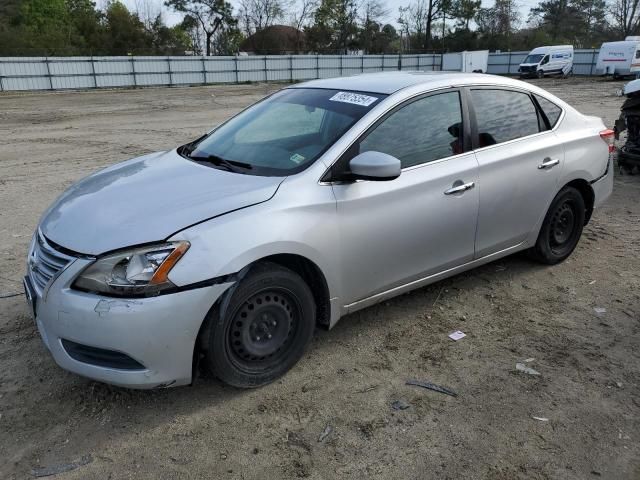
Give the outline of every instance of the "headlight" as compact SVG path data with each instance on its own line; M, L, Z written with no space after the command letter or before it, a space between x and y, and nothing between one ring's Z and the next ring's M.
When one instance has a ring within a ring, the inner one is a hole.
M113 254L100 258L86 268L74 282L73 287L80 290L121 297L130 297L151 296L159 294L161 291L176 287L168 278L169 272L188 249L190 245L188 242L175 242L130 250Z

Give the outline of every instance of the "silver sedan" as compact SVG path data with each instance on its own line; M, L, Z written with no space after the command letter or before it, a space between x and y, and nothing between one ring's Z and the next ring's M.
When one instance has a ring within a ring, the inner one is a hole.
M383 300L525 249L533 258L547 264L558 264L571 254L593 212L611 194L613 134L599 118L587 116L540 88L515 80L486 75L415 72L373 74L313 81L288 87L255 104L203 136L174 150L155 153L114 165L73 185L44 213L29 250L25 290L43 340L60 367L97 380L135 388L154 388L190 384L196 362L208 366L223 382L240 387L257 387L280 377L301 358L317 326L331 328L342 316Z

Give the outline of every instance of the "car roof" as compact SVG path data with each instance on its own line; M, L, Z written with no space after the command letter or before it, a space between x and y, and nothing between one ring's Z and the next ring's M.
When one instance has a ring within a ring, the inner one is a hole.
M473 84L516 86L524 86L523 82L504 77L493 75L451 72L395 71L393 72L385 72L362 74L346 77L340 77L314 80L294 85L288 88L317 88L365 92L383 94L392 94L405 88L417 85L424 85L425 91L435 88ZM525 84L530 89L531 85Z

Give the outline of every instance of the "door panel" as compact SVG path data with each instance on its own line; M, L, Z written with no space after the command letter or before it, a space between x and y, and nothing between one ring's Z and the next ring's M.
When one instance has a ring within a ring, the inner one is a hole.
M479 196L477 160L472 152L403 170L399 178L392 181L360 181L348 184L337 184L333 186L336 197L341 246L344 302L348 304L424 276L473 260ZM455 186L474 182L474 188L446 196L445 192Z
M476 152L479 165L479 181L481 185L476 252L478 258L521 243L532 230L541 216L545 215L547 208L558 189L558 182L564 159L564 151L563 147L553 132L546 132L535 136L492 147ZM559 164L550 165L546 168L539 168L546 160L550 164L559 159Z
M477 258L520 244L536 225L539 218L546 213L546 208L557 191L560 175L564 162L564 147L552 131L540 131L549 128L540 116L532 99L527 92L505 89L494 89L489 87L470 90L477 129L477 143L480 148L476 153L479 166L480 192L480 203L476 241L476 254Z

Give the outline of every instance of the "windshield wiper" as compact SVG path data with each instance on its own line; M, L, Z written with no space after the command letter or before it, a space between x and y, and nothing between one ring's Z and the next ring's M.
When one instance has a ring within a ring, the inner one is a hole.
M227 160L221 157L214 155L202 156L204 157L196 156L190 156L188 157L197 162L210 163L214 165L219 167L223 167L230 171L237 173L241 173L245 170L250 170L254 167L252 165L247 163L231 160Z

